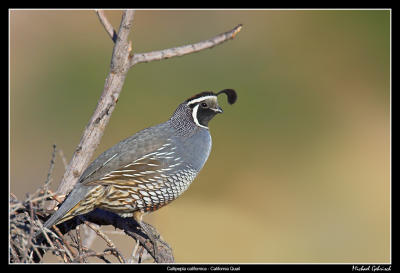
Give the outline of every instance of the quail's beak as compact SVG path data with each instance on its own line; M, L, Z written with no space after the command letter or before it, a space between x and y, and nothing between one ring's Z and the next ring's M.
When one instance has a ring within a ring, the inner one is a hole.
M217 113L223 113L223 111L221 107L219 106L216 107L218 108L211 108L211 110L215 111Z

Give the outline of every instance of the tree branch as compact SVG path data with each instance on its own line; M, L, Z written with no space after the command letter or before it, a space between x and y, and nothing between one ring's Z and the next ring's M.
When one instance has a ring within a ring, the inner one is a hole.
M89 226L91 222L100 226L109 225L122 230L130 237L131 237L140 243L154 259L156 262L167 263L173 263L174 259L171 247L161 239L159 233L154 227L147 223L145 223L157 237L157 257L152 256L154 252L154 246L147 236L147 235L143 233L138 223L132 218L123 218L114 213L99 209L95 209L95 210L87 214L80 216L78 220L74 218L59 225L58 227L63 235L72 230L73 230L83 222ZM104 233L95 232L104 240L105 240L108 246L115 249L115 246L108 241Z
M218 35L210 39L206 40L193 44L186 45L178 47L145 53L135 53L131 59L130 66L134 66L136 64L140 63L166 59L178 56L181 56L201 51L215 46L234 38L241 29L242 25L240 24L228 32L226 32Z
M97 209L87 214L84 217L86 220L99 225L111 225L115 227L124 231L127 235L140 242L140 243L147 251L151 256L154 252L154 247L152 243L149 239L146 234L142 233L141 227L139 225L133 218L124 218L112 213L101 209ZM157 251L157 257L153 257L156 262L167 263L173 263L174 259L171 247L165 242L161 239L159 233L154 227L147 223L145 223L147 227L151 229L152 233L156 235L158 243L156 244L158 248ZM66 222L68 229L75 228L73 222Z
M114 29L111 24L106 17L103 10L95 10L97 15L98 15L100 21L104 27L106 31L109 35L113 42L115 43L117 38L117 34L115 30Z
M45 216L46 212L42 205L47 196L40 191L36 192L25 200L19 201L13 198L10 207L10 263L20 262L24 263L39 262L43 259L45 253L50 250L64 262L86 262L83 255L92 251L81 245L79 238L72 237L72 242L67 241L64 235L70 231L75 229L83 223L94 229L98 237L103 239L119 261L121 263L126 263L126 261L121 253L116 247L114 243L99 229L93 225L111 225L124 231L126 235L133 238L137 242L152 256L156 262L169 263L173 263L174 259L171 247L167 243L163 241L155 228L148 224L143 222L151 231L156 236L157 256L153 256L154 252L154 246L147 236L142 230L139 224L132 218L123 218L111 212L105 211L100 209L96 209L87 214L81 215L58 225L52 230L45 229L42 225L42 222L49 218L49 215ZM42 235L36 238L33 236L38 230L42 231Z

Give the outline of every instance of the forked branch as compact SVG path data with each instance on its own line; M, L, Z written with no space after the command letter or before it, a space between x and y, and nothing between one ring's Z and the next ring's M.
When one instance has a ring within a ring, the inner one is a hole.
M113 42L115 43L117 38L117 33L112 26L105 15L103 10L95 10L97 15L98 15L99 19L101 23L104 27L106 31L109 35Z
M135 64L160 60L166 59L178 56L181 56L201 51L215 46L234 38L241 29L242 25L240 24L228 32L226 32L218 35L210 39L206 40L193 44L185 45L173 48L158 51L154 51L146 53L135 53L131 59L130 66L134 66Z
M155 61L181 56L201 51L215 46L223 43L229 40L234 38L240 31L242 27L242 24L239 24L231 30L220 34L212 38L195 43L172 48L144 53L135 53L132 58L131 56L130 67L140 63ZM105 15L103 10L95 10L102 24L112 40L115 44L117 38L117 34L108 20Z

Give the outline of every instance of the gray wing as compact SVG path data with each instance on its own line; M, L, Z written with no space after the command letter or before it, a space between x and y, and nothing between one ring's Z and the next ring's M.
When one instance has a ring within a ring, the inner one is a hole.
M143 130L117 144L103 153L90 164L83 174L74 188L60 207L46 222L43 226L48 227L59 222L67 220L71 211L79 202L83 200L90 191L100 184L106 185L111 182L108 180L118 174L117 180L120 184L127 176L133 176L132 169L136 171L138 175L143 174L142 163L146 166L146 174L148 175L156 171L149 170L149 166L155 169L164 167L155 157L149 157L151 154L166 148L169 145L170 137L173 133L171 128L167 124L163 123ZM123 170L122 173L118 173L118 170ZM142 177L136 177L142 181ZM147 176L146 181L151 178ZM35 237L40 233L38 232Z
M172 132L164 123L143 130L124 140L107 150L94 160L84 172L79 180L79 183L85 184L101 179L111 172L119 169L127 165L151 152L155 151L167 143Z

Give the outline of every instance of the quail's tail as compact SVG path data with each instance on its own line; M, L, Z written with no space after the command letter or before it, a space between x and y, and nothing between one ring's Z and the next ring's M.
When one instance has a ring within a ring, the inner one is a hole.
M43 226L46 228L50 228L51 227L55 224L59 222L68 212L74 206L70 207L71 204L67 204L63 203L59 209L45 222ZM42 232L40 229L39 231L35 233L34 238L35 238L41 234ZM68 219L63 220L64 221ZM68 205L70 206L67 206Z
M74 217L76 215L69 215L71 210L86 196L87 192L87 188L77 186L79 187L76 188L70 193L62 204L56 212L45 222L43 226L47 228L49 228L55 224L61 223L70 219ZM41 234L42 232L40 229L39 231L35 233L34 238L35 238Z

